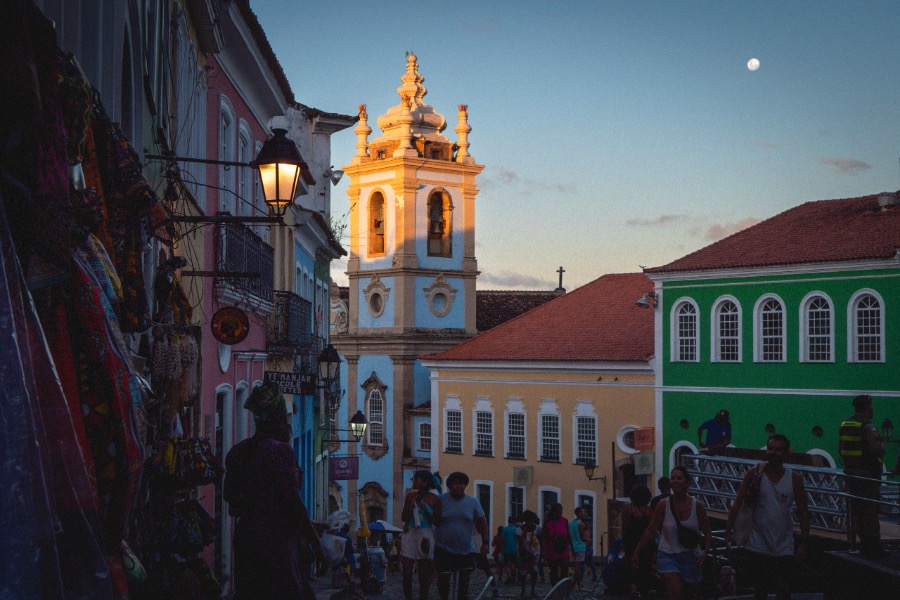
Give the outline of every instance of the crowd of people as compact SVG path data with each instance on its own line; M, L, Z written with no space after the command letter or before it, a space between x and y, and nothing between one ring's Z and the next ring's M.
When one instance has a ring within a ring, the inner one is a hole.
M493 596L500 597L498 584L519 585L521 597L534 596L538 580L554 584L571 575L575 589L583 589L586 570L598 577L591 550L591 522L583 507L575 507L570 521L559 503L551 504L542 519L530 509L512 517L491 537L482 505L465 492L470 478L462 471L448 475L444 493L438 473L416 471L402 507L403 535L374 537L360 550L362 574L369 581L382 586L389 572L401 572L404 600L413 600L413 580L418 575L418 600L426 600L435 579L440 600L467 600L470 577L476 568L493 577ZM289 444L287 415L278 385L266 384L253 391L245 406L255 417L256 433L228 452L224 495L237 522L234 538L235 598L267 597L306 599L313 597L307 578L310 564L326 564L326 551L298 494L303 475ZM657 582L670 600L693 599L708 559L712 537L709 518L702 503L688 494L692 477L684 466L673 467L670 476L658 479L658 496L643 484L634 486L622 511L622 539L612 543L602 574L608 588L620 587L633 599L643 598ZM725 541L729 546L736 540L757 600L774 591L778 600L789 599L795 561L807 558L810 518L802 476L785 464L791 449L789 438L776 432L768 437L765 461L746 472L726 522ZM854 413L841 424L840 451L848 481L855 533L859 533L863 555L878 556L885 553L880 544L877 516L878 489L870 489L870 480L880 476L885 445L872 423L872 398L863 394L853 400ZM697 429L705 453L719 454L732 437L728 412L723 410ZM331 535L346 538L345 555L334 572L348 571L354 555L346 524ZM799 536L794 532L794 510L799 521Z

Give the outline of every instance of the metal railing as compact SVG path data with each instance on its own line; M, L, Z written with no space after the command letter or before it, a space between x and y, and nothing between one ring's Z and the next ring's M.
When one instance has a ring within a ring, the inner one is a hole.
M274 278L274 249L249 228L240 223L222 223L218 230L218 246L217 269L221 271L247 273L259 273L258 277L240 277L228 279L228 283L238 290L268 301L272 301Z
M730 510L745 474L761 461L727 457L686 454L681 456L681 465L687 468L694 480L689 493L701 500L706 509L727 514ZM790 464L790 468L802 476L806 491L812 528L838 533L847 533L849 529L849 496L844 490L844 474L841 470Z
M311 322L312 310L310 302L291 292L283 291L273 291L274 308L269 318L267 341L269 351L285 354L294 354L300 352L305 352L312 346L314 341Z

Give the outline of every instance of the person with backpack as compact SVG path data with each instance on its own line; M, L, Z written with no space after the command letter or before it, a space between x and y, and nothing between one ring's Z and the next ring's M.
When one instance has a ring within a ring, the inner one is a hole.
M777 433L770 436L767 442L767 462L747 472L728 517L725 534L727 544L731 544L737 515L747 503L753 505L749 537L742 547L750 560L751 574L756 600L765 599L773 587L778 600L791 598L790 584L795 559L806 558L810 524L810 519L802 476L783 465L789 452L790 442L786 436ZM792 507L796 504L800 525L799 543L795 547Z
M568 567L572 543L570 537L568 520L562 516L563 512L561 503L553 503L550 508L545 521L542 526L540 540L543 558L548 567L551 586L555 585L558 581L568 576Z

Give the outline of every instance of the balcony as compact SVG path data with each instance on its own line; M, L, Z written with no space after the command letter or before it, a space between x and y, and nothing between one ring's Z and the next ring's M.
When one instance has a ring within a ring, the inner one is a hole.
M249 228L240 223L224 223L219 226L217 245L218 254L217 263L217 270L222 271L248 273L258 273L259 277L229 278L228 282L233 289L239 293L251 295L267 302L272 302L273 293L274 263L274 249Z
M311 325L312 310L310 302L291 292L283 291L273 291L274 308L269 318L267 341L267 349L271 352L276 352L282 354L294 354L300 349L306 350L312 346L314 340Z
M223 0L187 0L186 5L195 27L201 50L204 54L212 54L219 53L223 45L223 36L220 23L220 19L224 12Z

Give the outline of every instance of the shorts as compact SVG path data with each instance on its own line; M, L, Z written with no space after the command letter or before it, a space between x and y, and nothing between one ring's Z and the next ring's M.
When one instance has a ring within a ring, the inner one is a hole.
M659 551L657 553L657 570L660 575L673 574L679 574L683 582L688 583L696 583L702 580L702 572L700 567L697 563L697 558L693 551L686 551L672 554Z
M434 534L432 528L411 528L403 536L401 542L401 556L415 560L431 560L434 556Z
M760 585L765 589L774 589L778 583L791 581L795 560L794 555L773 556L752 551L745 548L741 551L747 562L747 570L754 585Z
M452 553L445 549L439 547L435 549L434 555L437 573L446 573L463 570L473 570L475 566L475 553L463 554L458 554Z
M575 552L573 556L572 560L576 562L584 562L585 558L585 552Z
M517 565L517 553L503 553L503 564L509 565L513 565L513 566Z

